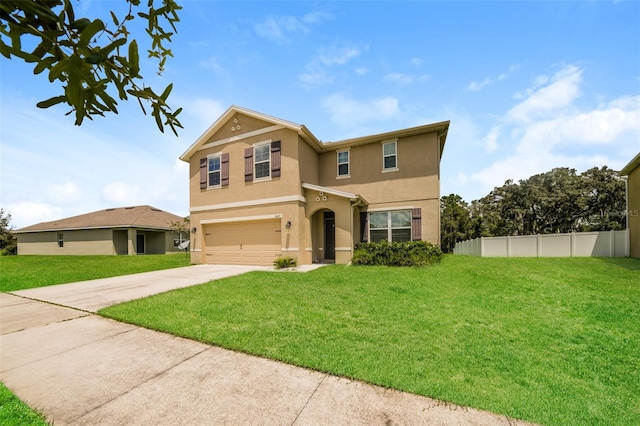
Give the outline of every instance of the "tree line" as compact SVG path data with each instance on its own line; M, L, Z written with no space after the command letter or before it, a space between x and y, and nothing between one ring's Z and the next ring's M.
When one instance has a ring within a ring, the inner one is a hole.
M542 234L616 230L625 229L626 222L625 182L616 171L604 166L589 169L580 174L571 168L559 168L518 181L508 180L502 186L494 188L487 196L468 203L458 195L451 194L441 198L441 247L444 252L452 252L457 242L480 237L528 235Z

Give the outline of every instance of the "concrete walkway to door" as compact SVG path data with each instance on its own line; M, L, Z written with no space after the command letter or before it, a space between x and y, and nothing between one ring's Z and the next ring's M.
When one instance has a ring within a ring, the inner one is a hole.
M15 292L0 294L0 380L29 405L41 411L55 425L191 425L232 424L316 425L373 424L503 425L526 424L502 416L393 390L386 389L216 347L100 317L91 313L110 304L241 273L245 267L203 265Z

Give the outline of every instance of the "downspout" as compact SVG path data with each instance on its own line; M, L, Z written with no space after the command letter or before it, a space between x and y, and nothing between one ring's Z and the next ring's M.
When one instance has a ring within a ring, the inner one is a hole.
M441 189L440 191L441 183L440 163L441 161L442 151L441 147L443 146L441 142L442 138L447 136L448 130L438 135L438 148L437 146L438 152L438 205L436 210L437 212L438 228L438 232L437 236L438 246L441 246L441 214L440 210L441 196Z
M629 225L630 217L629 194L629 189L628 176L622 176L622 178L625 182L625 209L626 207L625 216L625 257L630 257L630 234Z
M351 204L350 231L351 237L350 242L350 246L352 257L354 252L355 247L354 240L353 235L354 237L353 229L354 231L354 213L356 208L362 205L364 205L362 199L358 197L358 198L354 200L349 200L353 203Z

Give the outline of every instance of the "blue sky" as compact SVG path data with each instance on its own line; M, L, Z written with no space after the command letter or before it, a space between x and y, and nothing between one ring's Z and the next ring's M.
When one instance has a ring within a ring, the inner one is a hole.
M58 94L59 88L50 84L45 74L34 76L30 65L0 57L0 137L1 159L0 206L12 214L12 225L19 227L109 207L148 204L179 215L188 215L188 169L178 158L229 106L234 104L305 125L320 139L327 142L447 120L452 121L442 160L441 194L457 193L468 201L480 198L508 179L521 179L559 167L572 167L580 171L603 165L619 170L640 151L640 1L486 1L268 2L183 0L178 30L171 47L174 54L162 76L156 76L153 61L144 61L142 73L157 91L174 82L171 105L185 109L179 118L185 127L177 138L170 133L160 134L151 116L144 116L135 101L119 105L120 114L88 121L77 128L63 106L42 110L35 107L36 102ZM112 1L78 1L76 13L109 20L108 10L122 4ZM143 50L147 41L139 28L132 32Z

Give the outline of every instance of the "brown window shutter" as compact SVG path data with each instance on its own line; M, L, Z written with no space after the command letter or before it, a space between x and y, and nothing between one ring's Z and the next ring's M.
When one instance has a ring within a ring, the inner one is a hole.
M279 177L281 174L281 141L275 141L271 143L271 177Z
M246 148L244 157L245 159L245 182L249 182L253 180L253 149L252 147L250 148Z
M417 240L421 240L421 208L413 208L412 211L412 240L416 241Z
M229 153L223 153L221 156L221 186L228 186L229 184Z
M208 161L207 158L201 158L200 161L200 189L206 189L207 187L207 165Z
M361 212L360 215L360 224L361 238L361 242L368 242L369 225L368 224L368 212Z

